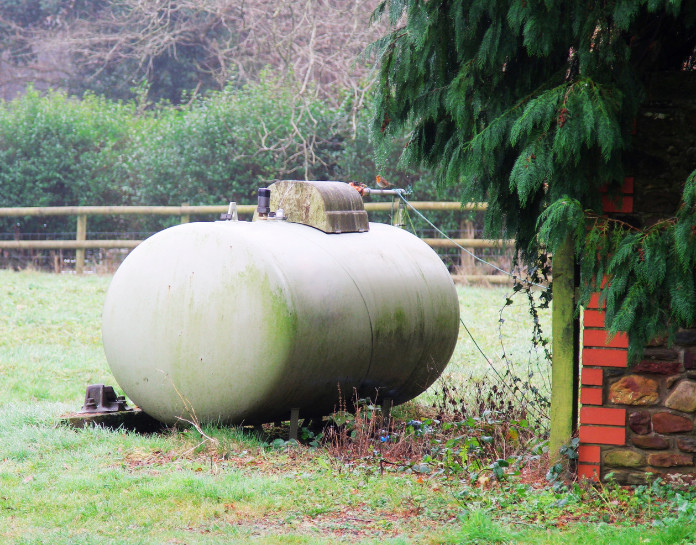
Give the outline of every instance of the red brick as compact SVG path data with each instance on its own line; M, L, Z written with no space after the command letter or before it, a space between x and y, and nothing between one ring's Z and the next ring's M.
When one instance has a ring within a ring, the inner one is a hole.
M624 348L628 348L628 336L624 333L617 333L610 341L608 332L606 330L598 329L586 329L583 334L583 345L587 347L603 347Z
M599 465L590 465L578 464L578 478L584 478L588 479L592 481L599 481L600 467Z
M580 402L584 405L602 405L603 401L602 388L591 388L583 387L581 389Z
M605 327L605 312L600 310L584 310L583 323L584 327Z
M588 309L603 309L605 308L605 304L603 302L600 306L600 294L598 293L593 293L591 296L587 306Z
M581 463L600 463L601 446L585 445L580 445L578 452L578 461Z
M582 385L599 386L603 385L603 370L595 368L589 368L585 367L582 371L581 382Z
M597 407L581 407L580 412L580 420L581 424L595 424L615 426L624 426L626 422L626 409L620 409Z
M625 445L626 441L626 431L624 427L590 426L585 425L580 426L579 435L581 443L603 444L612 445Z
M582 352L582 363L587 366L616 367L627 368L627 350L622 349L584 348Z
M632 213L633 211L634 200L633 196L623 195L617 195L614 199L608 195L602 195L602 208L605 213Z

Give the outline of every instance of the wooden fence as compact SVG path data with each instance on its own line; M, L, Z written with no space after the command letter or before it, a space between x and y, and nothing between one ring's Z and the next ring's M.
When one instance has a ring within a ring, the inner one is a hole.
M181 223L189 223L191 215L210 215L214 217L227 212L227 206L196 206L183 205L179 206L74 206L52 207L22 207L0 208L0 217L57 216L77 216L75 240L0 240L0 250L60 250L67 249L76 250L75 271L78 275L84 272L86 249L131 249L140 244L141 240L87 240L87 216L110 215L150 215L179 216ZM514 240L505 240L466 238L458 238L450 240L442 238L423 238L424 242L435 248L454 248L458 245L468 249L483 248L508 248L514 246ZM416 201L409 203L419 211L437 211L470 212L485 211L487 207L486 203L472 203ZM375 203L365 203L365 208L368 212L385 211L394 212L394 223L403 224L403 204L399 201L394 204L389 202ZM458 281L487 281L491 283L509 283L509 277L493 275L452 275ZM236 205L239 216L252 215L257 205Z

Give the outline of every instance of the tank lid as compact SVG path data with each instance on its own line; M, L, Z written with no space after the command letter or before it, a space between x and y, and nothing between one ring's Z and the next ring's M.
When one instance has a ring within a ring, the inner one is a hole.
M368 216L361 197L357 191L346 183L334 181L307 181L286 180L275 182L269 186L271 193L270 210L282 208L288 221L307 225L318 229L326 233L336 233L365 232L369 230ZM257 219L256 213L253 220Z

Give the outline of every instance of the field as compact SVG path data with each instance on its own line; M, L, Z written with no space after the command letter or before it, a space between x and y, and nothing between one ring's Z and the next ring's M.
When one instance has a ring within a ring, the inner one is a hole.
M550 484L544 480L544 455L540 427L532 429L494 466L501 447L473 449L465 464L466 449L457 451L458 461L434 455L433 442L413 438L418 447L409 457L373 445L368 435L358 437L368 448L359 452L354 444L338 441L314 447L261 437L236 429L212 428L165 431L147 435L96 428L74 430L61 423L60 416L80 408L87 383L114 384L100 346L100 312L110 277L57 275L0 271L0 544L98 544L359 543L401 544L408 543L689 543L695 530L693 493L656 484L633 491L610 485ZM535 369L533 379L543 389L547 367L529 350L531 325L527 304L521 298L505 309L503 329L499 330L500 312L509 289L461 287L462 318L481 348L503 374L507 368L501 357L504 350L515 374ZM459 387L461 403L474 411L477 398L472 384L495 386L495 374L462 327L459 345L443 383ZM443 382L396 414L404 419L427 414ZM497 429L499 422L477 420L463 431L485 442L480 429ZM546 333L550 333L548 310L540 317ZM515 438L505 435L508 446Z

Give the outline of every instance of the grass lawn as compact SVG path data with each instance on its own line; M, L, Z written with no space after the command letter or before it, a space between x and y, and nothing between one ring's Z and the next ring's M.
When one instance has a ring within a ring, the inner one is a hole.
M633 491L610 485L597 488L577 484L553 488L543 480L543 455L518 451L504 479L497 481L487 463L473 471L475 463L458 452L464 471L422 472L413 456L390 462L377 445L361 455L343 453L337 445L314 447L269 443L237 429L205 428L205 437L194 429L146 435L95 428L74 430L60 423L60 415L79 409L88 383L116 384L106 365L100 342L100 312L110 277L57 275L0 271L0 544L188 544L269 543L307 544L350 543L594 543L696 543L696 501L693 493L656 484ZM533 378L543 388L547 368L529 352L530 319L523 299L505 308L503 330L499 331L499 313L509 289L461 288L462 317L483 351L504 372L503 350L516 373L536 369ZM465 397L471 380L491 380L492 371L463 329L446 381L458 384ZM435 392L426 392L409 410L432 401ZM448 464L438 457L429 463L433 469ZM549 332L547 311L540 318Z

